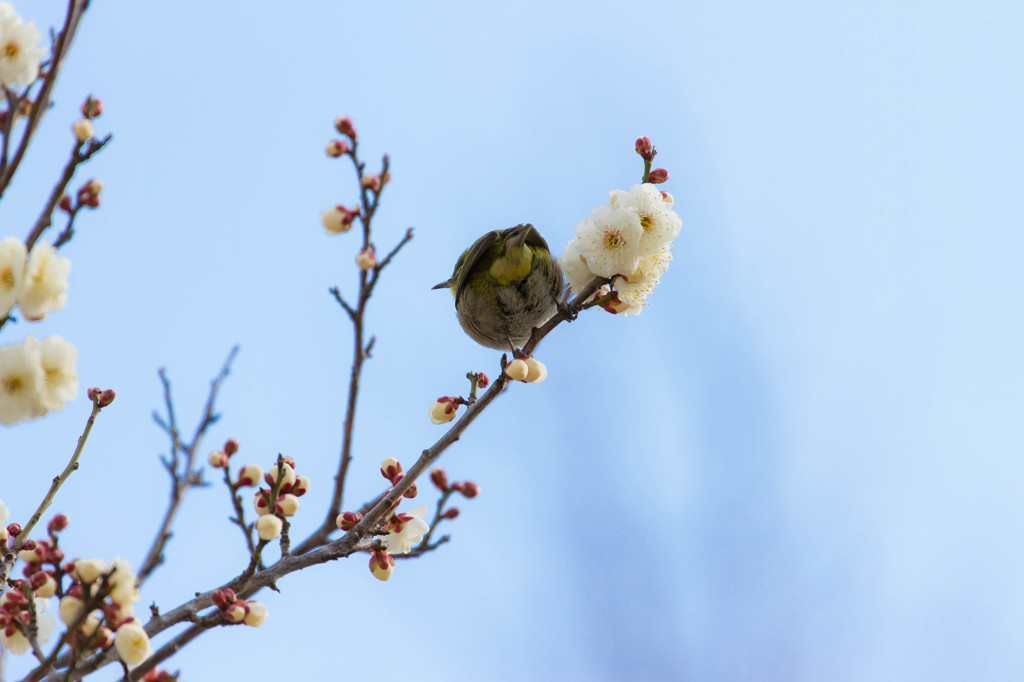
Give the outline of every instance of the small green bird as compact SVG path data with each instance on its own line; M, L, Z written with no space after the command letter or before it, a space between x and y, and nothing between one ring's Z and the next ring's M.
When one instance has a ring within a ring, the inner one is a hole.
M514 227L485 234L460 256L450 279L436 285L434 289L449 287L454 295L458 320L466 333L481 345L500 350L519 350L528 340L534 328L540 326L556 313L564 290L563 276L557 261L552 257L547 244L537 230L530 224L521 224Z

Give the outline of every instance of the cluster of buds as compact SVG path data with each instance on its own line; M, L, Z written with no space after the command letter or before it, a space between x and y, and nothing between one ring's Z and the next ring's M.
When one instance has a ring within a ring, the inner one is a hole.
M216 591L213 596L213 603L223 614L226 622L230 624L237 624L242 623L256 628L263 623L268 616L268 610L263 604L257 601L249 601L238 599L233 589L225 588Z
M438 467L431 470L430 475L431 480L434 485L443 495L441 505L443 506L448 497L455 492L462 494L465 498L470 499L476 497L480 492L479 487L476 483L469 481L461 482L457 482L450 484L445 470ZM453 520L459 516L460 510L456 507L450 507L443 512L438 518L448 520Z
M73 214L83 207L94 208L98 208L101 202L100 196L104 186L101 180L95 179L90 179L79 188L77 192L77 202L73 202L70 196L66 194L62 195L58 202L58 207L63 211L69 214Z
M93 138L95 134L94 127L92 119L96 118L103 113L103 105L100 99L95 98L90 95L82 104L81 111L83 118L76 120L72 126L72 131L79 144L84 144Z
M639 154L647 165L651 164L657 152L653 144L649 138L645 137L641 137L636 140L635 148L638 155ZM657 168L649 171L647 182L654 184L661 184L668 180L669 176L668 171L663 168Z
M285 517L294 515L300 508L299 498L307 492L310 484L309 479L303 476L297 476L294 470L295 462L291 457L279 457L278 462L262 477L269 488L260 488L255 495L255 509L260 516L255 525L258 534L261 540L268 541L275 539L281 534Z
M547 376L547 369L545 364L537 360L531 356L527 356L523 358L515 358L504 366L504 372L509 378L526 383L539 383L545 380Z
M358 207L348 208L340 204L324 210L321 214L321 220L325 229L328 234L341 234L348 231L352 227L354 219L359 216L361 212Z
M93 387L87 390L87 396L92 401L101 409L110 405L116 397L116 392L112 389L101 389L97 387Z
M428 409L428 415L433 424L442 424L450 422L456 418L458 406L467 404L463 398L450 396L441 396L432 403Z
M15 655L23 655L32 647L29 637L33 637L37 643L46 643L56 627L56 621L52 615L42 613L47 606L44 599L33 599L20 589L12 589L0 595L0 646Z

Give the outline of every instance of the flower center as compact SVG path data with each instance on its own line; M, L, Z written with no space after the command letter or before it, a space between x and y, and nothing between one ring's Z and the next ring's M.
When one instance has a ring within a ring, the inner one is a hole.
M9 42L3 49L3 54L5 58L15 58L18 54L20 52L20 48L18 44L13 42Z
M622 236L620 231L611 229L605 231L604 238L605 246L609 248L617 248L625 245L625 241Z

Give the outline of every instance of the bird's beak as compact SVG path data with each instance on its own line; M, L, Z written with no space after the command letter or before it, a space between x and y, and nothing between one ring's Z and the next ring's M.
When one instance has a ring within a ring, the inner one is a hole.
M445 288L450 288L452 283L451 279L440 283L432 287L432 290L440 289Z

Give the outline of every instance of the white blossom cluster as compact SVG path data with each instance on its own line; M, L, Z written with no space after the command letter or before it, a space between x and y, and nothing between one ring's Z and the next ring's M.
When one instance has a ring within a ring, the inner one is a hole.
M32 22L25 24L9 2L0 2L0 86L10 88L31 84L36 80L41 62L46 51L41 46L42 34Z
M30 254L26 252L25 244L15 237L9 237L0 242L0 317L6 316L16 304L27 321L38 321L44 319L49 311L60 310L65 306L68 283L67 279L70 272L70 260L56 255L56 248L42 240L34 246Z
M674 200L670 194L661 192L652 183L633 185L630 191L611 190L609 203L594 208L590 216L579 223L559 262L574 294L579 293L595 276L614 277L610 288L617 294L609 306L617 313L639 314L662 274L666 272L672 259L670 246L681 230L682 220L673 209Z
M56 335L52 335L41 341L29 335L22 343L0 347L0 424L9 425L40 417L51 411L62 409L65 403L76 396L78 388L78 380L75 367L78 353L75 346Z

